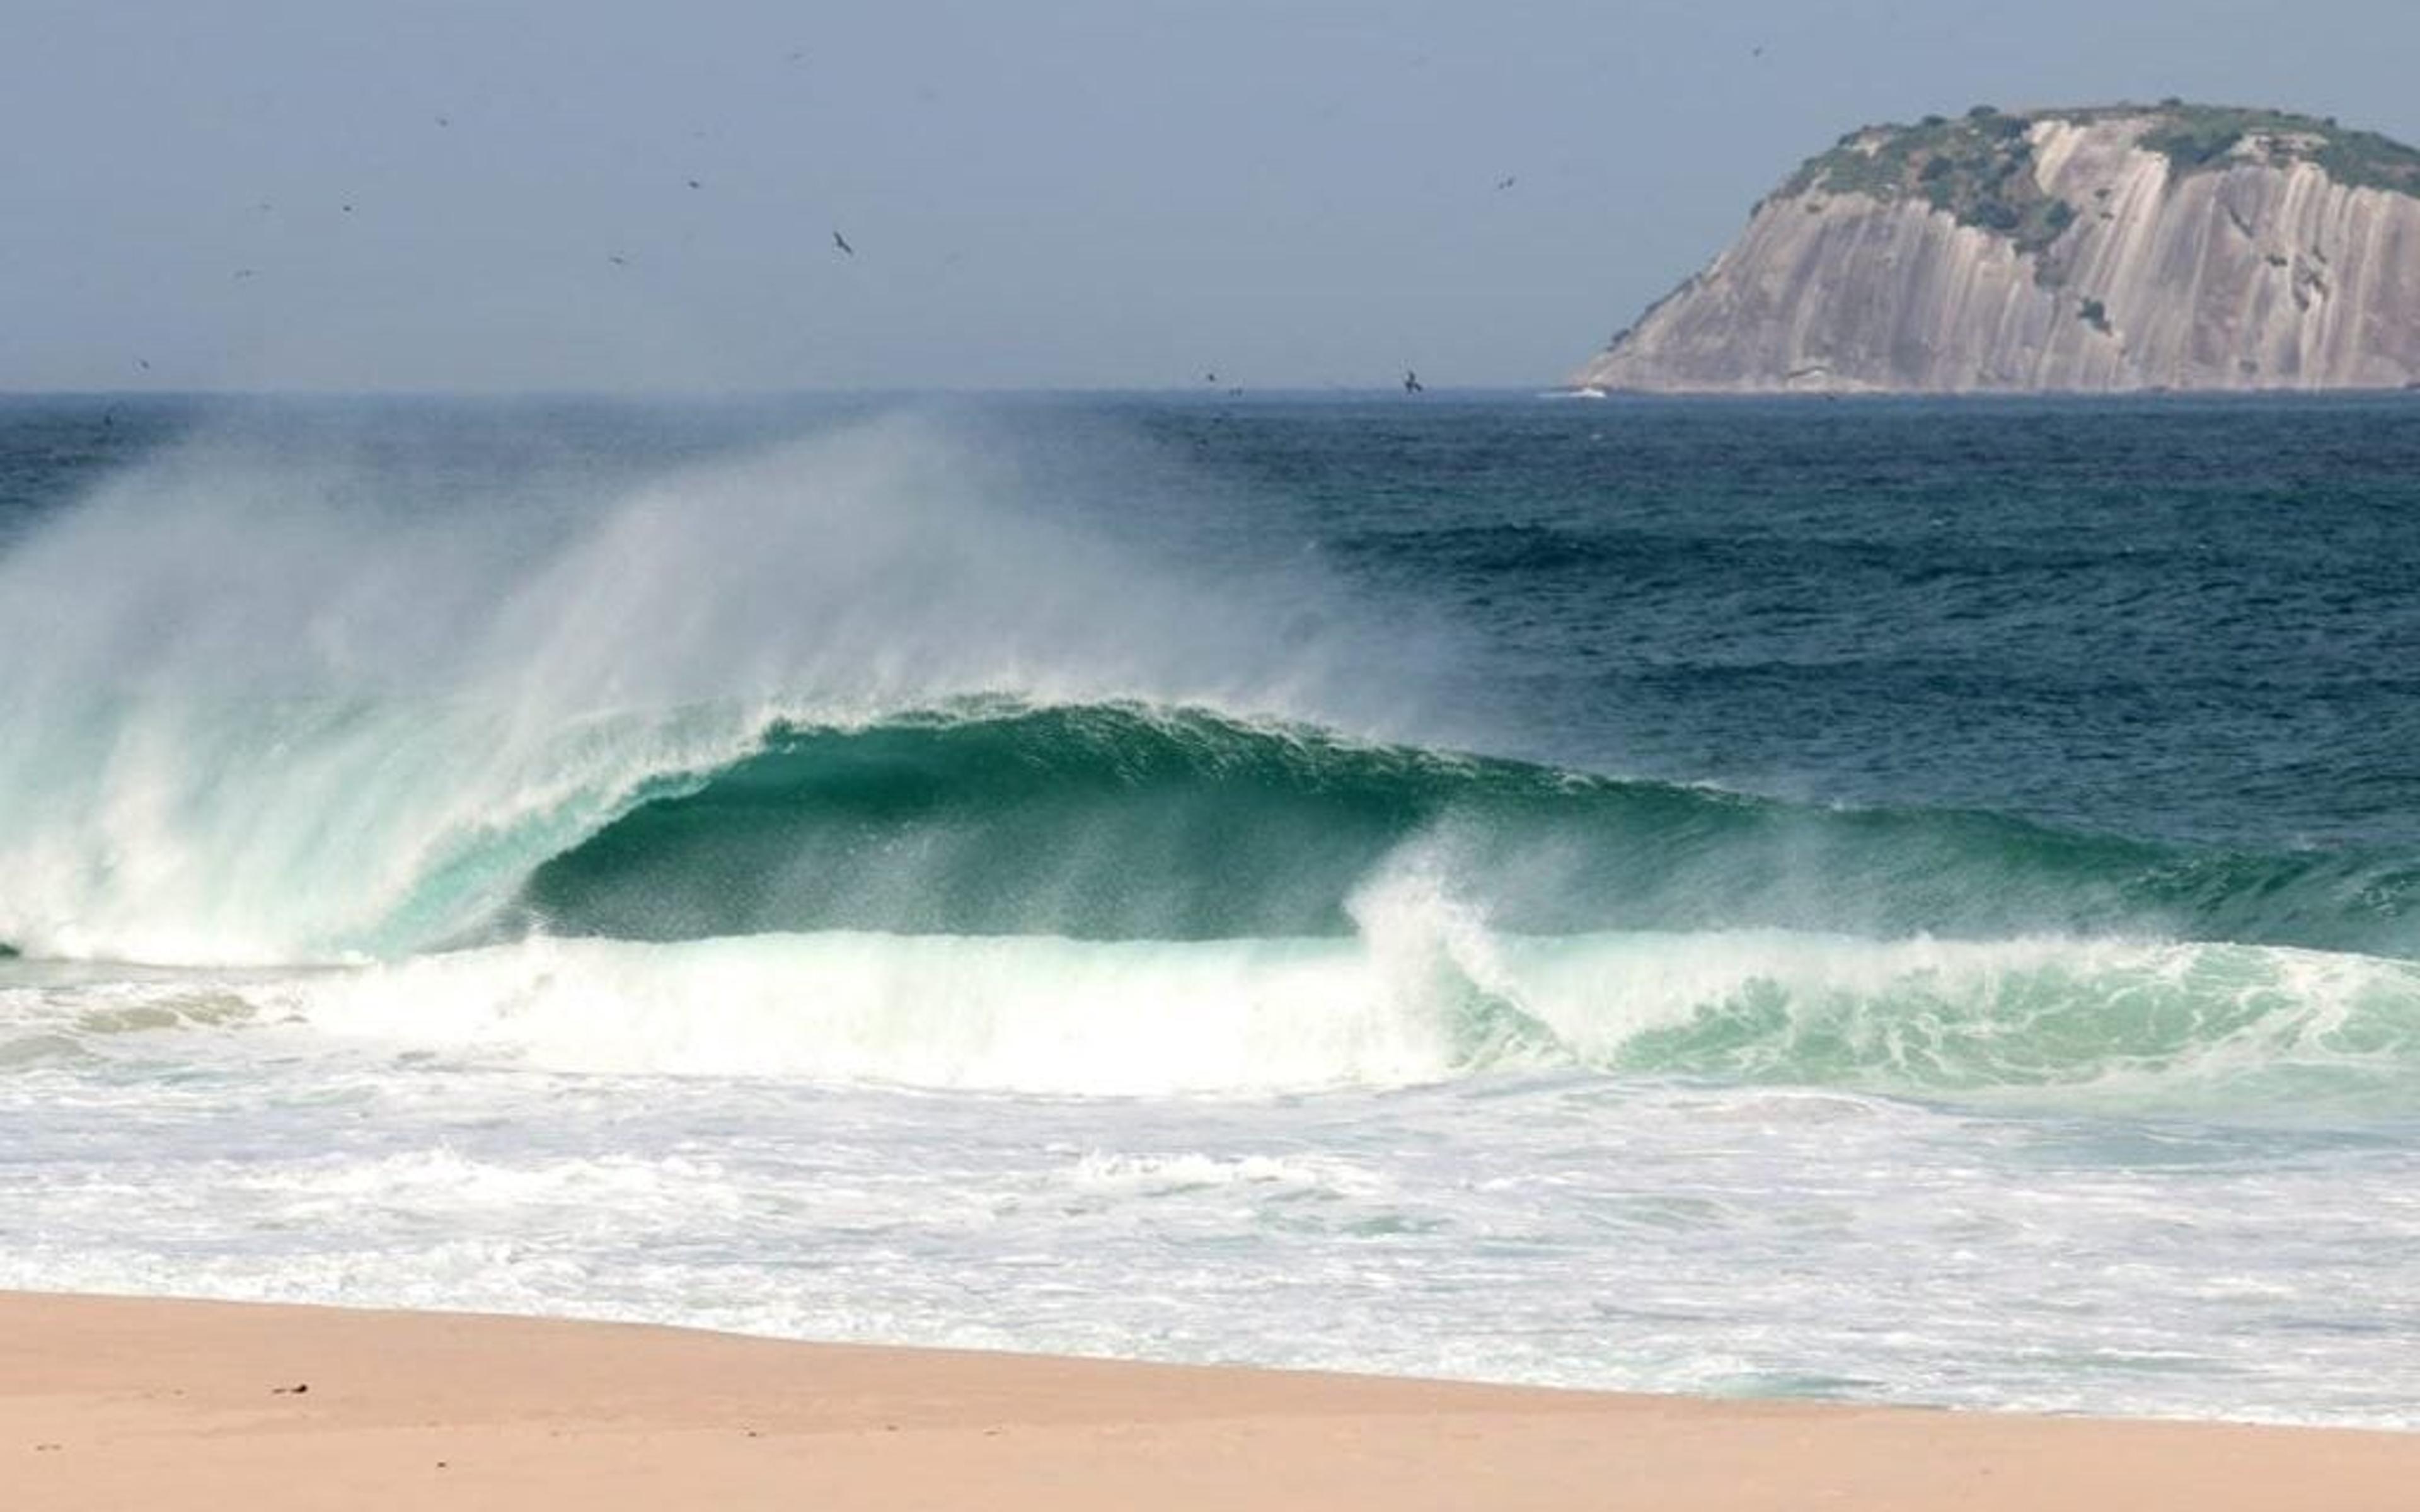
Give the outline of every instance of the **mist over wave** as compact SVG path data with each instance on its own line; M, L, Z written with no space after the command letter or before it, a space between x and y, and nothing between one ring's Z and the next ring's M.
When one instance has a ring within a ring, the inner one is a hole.
M410 949L470 926L509 895L532 867L606 823L644 786L742 759L777 722L852 726L960 698L1005 695L1044 703L1135 697L1373 722L1389 717L1391 682L1315 584L1179 570L1077 526L1136 481L1106 464L1029 455L980 423L902 414L831 427L801 440L666 471L506 466L382 434L271 445L252 437L196 440L115 480L0 556L0 681L12 698L0 757L0 939L40 953L194 962L307 959Z

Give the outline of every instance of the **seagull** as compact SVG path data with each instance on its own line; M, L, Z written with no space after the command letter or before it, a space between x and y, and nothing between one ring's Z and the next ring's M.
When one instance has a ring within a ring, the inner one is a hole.
M616 267L623 267L628 266L627 256L617 254L608 255L609 263Z
M1497 182L1495 186L1496 190L1500 191L1508 190L1513 187L1517 181L1517 176L1507 176Z
M702 188L702 181L696 178L690 178L686 180L687 186L692 190L698 190Z
M439 115L434 117L435 124L441 128L450 127L450 116L442 115Z
M152 365L147 359L137 357L136 362L137 367L144 371L150 371Z
M1407 367L1403 381L1403 386L1405 393L1419 393L1424 392L1423 386L1419 379L1415 371Z
M256 276L256 270L246 268L236 270L231 276L235 280L240 281L252 279Z
M340 206L341 212L347 214L350 214L354 212L355 206L350 203L345 203Z
M1202 381L1206 384L1217 384L1218 380L1218 375L1214 370L1203 373Z
M855 250L839 230L835 229L832 234L832 239L836 248L843 254L854 257Z

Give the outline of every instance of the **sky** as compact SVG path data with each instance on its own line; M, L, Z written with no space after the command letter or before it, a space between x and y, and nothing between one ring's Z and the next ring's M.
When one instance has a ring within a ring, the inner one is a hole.
M2420 8L2406 0L1738 1L1422 0L8 0L0 39L0 391L677 392L1081 388L1379 388L1414 366L1433 388L1554 384L1651 301L1714 255L1795 163L1859 124L1963 109L2168 97L2303 109L2420 143Z

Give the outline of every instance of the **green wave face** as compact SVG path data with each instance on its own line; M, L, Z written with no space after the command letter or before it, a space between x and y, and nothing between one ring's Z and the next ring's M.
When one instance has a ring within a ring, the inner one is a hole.
M2420 870L2393 856L2193 852L2055 831L1984 813L1814 809L1410 748L1354 744L1312 729L1251 724L1200 711L1114 705L956 708L853 729L778 726L750 756L705 775L658 779L610 823L537 867L489 937L540 926L558 933L658 940L822 930L1171 940L1351 933L1355 896L1381 872L1416 863L1499 930L1544 934L1615 930L1788 929L1863 934L2136 933L2398 953L2410 940Z

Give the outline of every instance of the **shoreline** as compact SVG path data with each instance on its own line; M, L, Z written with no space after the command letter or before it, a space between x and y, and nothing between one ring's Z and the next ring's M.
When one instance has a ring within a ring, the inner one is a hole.
M164 1299L0 1292L0 1504L60 1511L119 1506L395 1509L576 1505L603 1512L677 1506L755 1507L1258 1508L1651 1507L1677 1512L1747 1512L1814 1505L1993 1512L2057 1504L2228 1509L2406 1507L2420 1473L2420 1433L2023 1415L1781 1400L1716 1400L1342 1375L784 1341L650 1325Z

